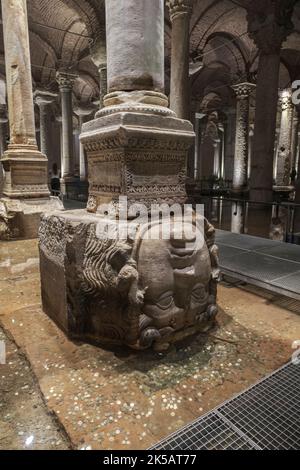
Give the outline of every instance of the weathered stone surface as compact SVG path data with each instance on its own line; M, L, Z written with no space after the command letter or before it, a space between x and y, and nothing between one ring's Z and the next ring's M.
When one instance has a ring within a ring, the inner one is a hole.
M89 165L89 181L90 185L88 211L95 212L100 204L110 202L118 199L120 195L127 195L129 203L137 202L147 204L166 202L171 204L176 203L184 203L186 199L185 185L186 173L186 155L194 136L192 125L188 122L169 117L165 117L129 112L125 113L118 113L96 119L84 124L81 139L88 157Z
M43 215L39 232L43 309L69 336L109 344L125 344L135 349L144 349L152 346L157 350L167 349L170 343L210 327L217 313L216 298L216 284L219 275L217 249L214 243L214 229L204 219L205 240L204 244L199 245L194 237L177 239L175 235L169 240L145 240L145 233L152 229L151 223L143 224L135 223L134 238L109 240L101 237L105 226L112 223L110 219L96 215L88 214L84 211L69 212Z
M4 198L0 199L0 240L23 239L31 239L37 237L38 229L42 213L51 210L63 210L63 206L60 200L54 197L43 199L33 199L23 200Z
M63 182L66 183L74 178L74 163L73 130L72 90L76 76L62 72L57 72L57 79L61 96L62 118L62 131L61 135L62 141L62 164L61 173Z
M251 92L255 89L255 85L250 83L241 83L233 86L237 98L236 121L235 153L234 158L233 181L233 190L236 192L241 192L246 189L247 185L249 146L249 99Z
M189 68L190 31L190 19L192 12L193 0L169 0L167 4L169 8L172 25L171 60L171 64L170 107L180 119L190 119L190 91Z
M276 183L275 190L286 191L290 191L293 189L290 185L290 177L292 161L292 128L293 110L292 95L290 90L283 90L280 94L281 117L280 134L279 132L278 152L276 174Z
M84 124L80 138L88 158L89 199L87 211L44 215L39 231L43 309L65 331L72 337L105 343L127 345L136 349L152 347L160 351L167 349L172 342L209 327L217 313L216 300L216 285L219 272L213 229L205 220L205 243L199 247L197 238L191 235L175 236L173 225L171 236L146 239L141 234L148 234L153 227L163 227L164 217L156 224L148 219L150 206L154 204L178 204L179 209L186 201L185 183L187 154L194 138L193 128L190 122L175 118L174 112L167 108L168 100L164 94L163 23L163 1L110 0L106 5L108 88L109 93L104 100L105 107L97 112L96 119ZM109 239L98 236L112 220L104 213L102 205L111 203L120 217L119 196L127 197L128 209L133 203L142 205L146 215L142 223L136 214L127 214L122 224L130 220L134 230L131 237ZM187 224L189 229L194 225L191 219Z
M118 91L151 90L164 93L164 50L163 46L164 24L164 0L145 0L120 2L119 0L110 0L106 5L108 76L108 92Z

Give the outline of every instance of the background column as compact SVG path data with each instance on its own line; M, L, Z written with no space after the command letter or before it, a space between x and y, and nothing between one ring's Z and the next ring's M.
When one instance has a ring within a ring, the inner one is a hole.
M57 75L57 80L59 87L61 99L62 121L62 161L61 176L64 183L74 180L74 159L73 136L73 115L72 92L74 82L76 78L74 75L58 72Z
M234 157L233 180L233 191L237 193L241 193L247 188L248 180L248 164L249 142L249 101L250 95L255 85L248 83L242 83L232 87L236 94L236 126L235 149Z
M281 44L292 30L291 18L291 10L287 1L280 2L276 1L267 3L268 9L262 1L254 0L248 12L248 22L249 32L259 50L259 56L256 97L256 107L250 182L250 198L255 201L273 201L273 168L274 146L277 110Z
M52 108L51 105L55 100L58 95L41 91L37 91L34 93L35 103L38 105L40 114L40 149L43 154L47 156L48 160L48 170L51 170L53 162L52 159L52 151L51 147L52 143L51 126Z
M168 0L167 4L169 7L172 26L171 53L171 72L170 107L176 114L178 118L186 119L190 119L190 100L189 77L189 59L190 19L192 11L193 0Z
M87 180L87 161L85 153L83 144L80 142L79 153L79 162L80 170L79 168L80 177L80 181L86 182ZM77 107L74 111L77 116L78 116L79 122L79 133L81 133L83 123L87 121L88 120L88 116L91 116L94 111L94 108L81 106L83 107Z
M283 90L280 94L281 116L281 121L279 138L277 163L276 180L276 185L274 189L281 190L281 191L285 189L289 191L290 182L291 164L292 129L293 119L293 108L291 90Z
M47 159L38 149L36 140L34 114L29 43L28 24L26 0L2 0L2 23L3 27L7 93L10 131L10 144L2 159L2 163L5 171L5 179L3 191L4 196L15 198L48 197L49 193L47 185Z

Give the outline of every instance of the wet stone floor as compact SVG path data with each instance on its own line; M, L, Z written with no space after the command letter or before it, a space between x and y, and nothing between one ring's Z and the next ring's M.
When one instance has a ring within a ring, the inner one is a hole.
M5 341L6 351L6 365L0 365L0 450L7 449L51 449L64 450L70 447L68 439L54 415L49 411L44 402L35 377L27 360L12 340L11 341L0 327L0 341Z
M300 338L300 319L298 306L290 310L287 305L277 305L273 300L236 287L221 285L219 289L220 311L215 329L206 335L199 335L175 346L163 357L150 352L137 353L126 349L109 350L91 345L71 342L41 310L37 241L0 242L0 313L1 337L6 343L8 353L6 365L0 365L0 448L30 448L61 449L71 447L77 449L145 449L247 387L288 361L292 353L292 342Z

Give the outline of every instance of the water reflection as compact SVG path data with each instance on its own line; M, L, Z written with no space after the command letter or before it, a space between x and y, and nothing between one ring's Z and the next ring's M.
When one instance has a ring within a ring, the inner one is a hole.
M292 241L292 234L295 223L294 211L287 205L285 206L277 204L254 204L247 201L219 198L206 198L200 202L205 203L206 215L216 228L239 234L247 234L278 241Z

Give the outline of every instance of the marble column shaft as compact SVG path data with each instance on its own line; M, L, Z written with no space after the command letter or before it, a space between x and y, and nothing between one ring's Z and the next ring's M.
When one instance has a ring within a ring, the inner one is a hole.
M48 166L50 169L52 165L51 150L51 121L52 109L51 105L55 100L57 95L55 94L37 90L34 94L35 102L38 105L40 114L40 147L43 154L47 156L48 160Z
M8 120L6 116L6 112L1 110L0 123L0 159L3 154L5 152L6 148L6 143L7 131L6 133L7 128L7 124ZM2 164L0 160L0 196L1 196L3 187L4 179L4 173Z
M13 199L46 198L50 195L47 184L47 159L38 149L36 139L30 56L27 10L26 0L2 0L2 19L4 42L6 77L6 83L10 133L10 142L7 150L1 158L5 173L3 196Z
M299 111L295 106L294 109L294 113L292 129L292 141L291 145L292 159L292 167L296 169L297 169L298 160L297 151L298 153L299 135Z
M235 149L234 157L233 180L233 191L237 192L241 192L246 189L248 180L248 164L249 142L249 100L251 92L255 86L249 83L242 83L237 85L233 86L237 98L236 111L236 126Z
M106 96L107 92L107 69L106 65L104 65L99 67L99 71L100 89L100 102L99 107L101 110L104 106L104 97Z
M278 87L280 60L280 54L261 54L259 60L259 65L257 83L256 106L253 143L252 148L250 189L250 198L254 200L263 201L271 201L273 198L273 170L274 148L278 94Z
M221 140L219 139L215 139L213 144L214 150L214 162L213 173L214 177L219 178L220 176L220 146Z
M190 100L189 77L189 54L190 24L190 20L192 9L193 0L170 0L166 3L169 7L172 26L171 53L171 69L170 102L170 108L176 113L177 117L184 119L190 119Z
M62 125L62 179L72 179L74 175L74 156L73 133L73 115L72 94L72 90L75 79L75 77L68 74L57 72L57 79L61 96Z
M259 53L256 98L255 127L253 142L250 185L250 198L255 201L273 201L273 170L274 146L276 125L280 60L281 45L293 29L291 21L292 10L288 1L276 2L266 2L262 5L262 1L254 0L249 8L247 15L249 34L258 47Z
M83 181L87 181L87 161L84 146L80 141L79 143L79 168L80 180ZM92 108L80 107L79 107L74 111L77 116L78 116L79 126L79 133L81 133L83 124L88 120L88 117L92 115L93 110Z
M292 148L292 135L293 113L293 108L291 92L290 90L285 90L280 93L281 116L281 121L279 138L278 149L277 167L276 178L276 186L283 187L287 187L290 185L291 161L292 157L291 152Z
M27 7L26 0L2 0L2 20L4 37L5 53L6 79L10 128L10 144L14 145L23 144L36 146L35 128L31 71L29 44L29 39L27 17Z
M164 93L164 48L162 47L164 34L164 0L128 0L120 2L119 0L111 0L106 3L106 24L110 26L106 30L108 67L107 71L108 93L114 92L138 90L150 90Z

